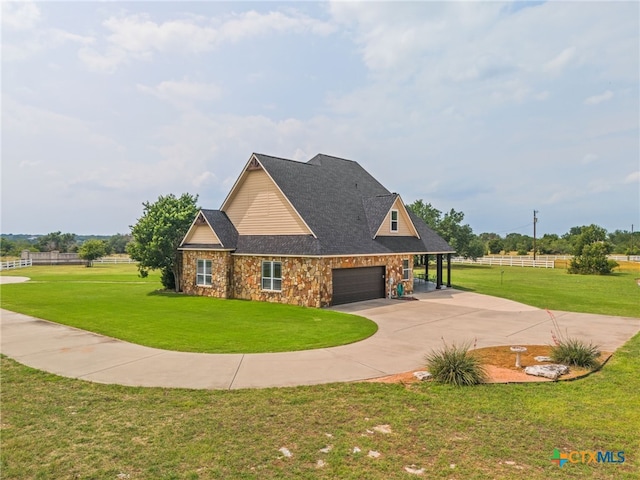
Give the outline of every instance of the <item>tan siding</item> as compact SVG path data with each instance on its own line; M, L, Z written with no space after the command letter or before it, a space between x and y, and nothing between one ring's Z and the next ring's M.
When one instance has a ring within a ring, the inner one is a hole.
M189 234L189 235L184 243L203 244L219 244L221 243L219 239L215 233L208 225L194 225L194 227Z
M268 176L264 170L252 170L245 172L244 178L236 188L233 196L228 202L225 211L240 235L284 235L307 234L311 233L299 216Z
M391 209L398 210L398 232L391 232L391 211L389 211L383 222L377 236L416 236L410 219L406 211L399 198L394 203Z

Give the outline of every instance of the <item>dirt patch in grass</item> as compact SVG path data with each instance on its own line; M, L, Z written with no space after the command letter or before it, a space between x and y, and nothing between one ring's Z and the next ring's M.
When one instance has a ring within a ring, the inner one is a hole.
M489 347L473 350L473 353L479 356L488 375L487 383L509 383L532 382L548 382L554 380L524 374L524 368L532 365L549 363L551 362L539 362L535 361L535 356L550 356L551 347L547 345L526 345L527 351L521 354L521 369L515 366L516 354L510 351L510 346L503 346ZM368 382L389 383L400 383L405 384L416 383L420 381L412 374L425 369L419 369L411 371L368 380ZM587 375L590 371L589 369L574 367L570 367L569 373L562 376L558 380L572 380ZM602 352L599 360L601 364L606 362L613 355L608 352Z

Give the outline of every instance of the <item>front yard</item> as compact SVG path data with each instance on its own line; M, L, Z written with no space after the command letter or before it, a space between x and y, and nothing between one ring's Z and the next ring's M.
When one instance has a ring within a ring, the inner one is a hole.
M362 317L327 310L268 303L198 297L156 291L161 287L158 276L151 274L146 280L138 277L135 265L101 265L90 268L76 266L32 267L11 272L12 275L30 276L31 282L2 286L2 307L14 311L143 345L170 350L211 353L255 353L303 350L347 344L369 337L378 329L375 323Z

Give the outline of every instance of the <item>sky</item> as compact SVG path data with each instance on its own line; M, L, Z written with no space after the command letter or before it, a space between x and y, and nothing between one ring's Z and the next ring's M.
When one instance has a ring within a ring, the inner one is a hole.
M2 196L0 231L5 234L62 232L108 235L127 232L143 213L143 203L168 194L197 193L200 208L218 209L253 152L305 161L320 153L355 160L406 203L420 199L443 212L462 211L474 232L533 234L533 210L538 212L537 234L564 234L573 226L596 224L610 231L640 229L640 3L634 2L121 2L2 2L1 154Z

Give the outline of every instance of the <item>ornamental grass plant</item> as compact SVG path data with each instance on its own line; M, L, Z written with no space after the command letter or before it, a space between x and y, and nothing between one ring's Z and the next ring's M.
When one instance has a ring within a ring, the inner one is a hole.
M550 355L553 362L559 363L569 366L573 366L591 369L596 369L599 365L598 359L600 355L598 346L591 343L587 343L575 338L568 338L560 341L552 347Z
M435 350L426 356L426 360L427 368L432 375L434 380L438 382L456 386L473 385L482 383L486 380L487 376L486 372L479 358L473 354L469 352L470 344L466 343L461 345L452 344L448 346L443 339L444 345L443 349Z
M553 362L566 365L590 369L594 369L600 366L598 359L600 355L599 347L590 342L588 343L579 339L562 334L558 323L553 313L547 309L547 313L552 321L553 327L551 334L554 344L551 348L550 356Z

